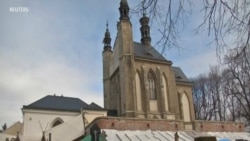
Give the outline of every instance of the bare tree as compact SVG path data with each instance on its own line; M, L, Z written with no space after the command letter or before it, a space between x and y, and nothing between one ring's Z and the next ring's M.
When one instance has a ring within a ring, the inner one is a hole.
M234 0L203 0L204 19L203 20L198 29L204 27L208 30L208 35L209 35L213 34L214 40L216 44L218 53L219 53L228 47L233 48L239 48L241 53L245 52L249 47L250 29L250 1L248 0L240 0L242 1Z
M250 65L249 58L248 54L249 54L248 50L242 52L243 49L239 49L241 50L234 50L229 53L230 54L225 57L225 62L227 63L229 72L231 76L231 82L233 86L230 90L230 95L234 97L237 101L239 105L239 112L240 116L244 118L247 122L250 122Z
M199 21L198 26L195 31L198 33L202 30L202 31L206 30L209 36L213 36L213 42L216 46L218 56L223 53L229 48L238 48L242 50L238 53L242 53L249 49L250 29L250 0L203 0L203 5L198 5L204 15L201 21ZM162 35L157 44L161 48L163 53L169 48L175 47L180 48L179 43L181 34L182 26L186 22L184 17L187 15L192 8L192 3L188 0L142 0L142 3L139 3L132 11L137 14L142 13L146 10L153 24L157 24L159 33ZM200 2L200 0L195 0L196 2ZM191 2L195 3L195 1L193 1Z
M201 120L214 120L216 108L216 100L211 92L211 86L210 82L208 75L202 74L197 77L192 79L193 83L194 83L193 88L193 92L194 106L196 119Z
M214 115L213 115L215 120L219 120L221 121L223 120L222 107L224 105L220 104L223 103L224 100L221 91L221 75L219 66L211 66L210 69L208 76L209 93L207 94L211 95L211 100L213 107L214 111Z
M223 70L223 74L216 74L216 70L207 75L201 75L193 79L195 81L193 89L196 118L208 120L214 119L219 120L230 120L235 121L241 119L242 117L250 123L250 47L249 43L250 37L250 0L203 0L203 5L199 5L202 13L204 14L203 18L197 23L199 26L195 30L197 34L205 30L208 36L213 38L211 44L216 46L217 52L217 56L220 58L225 58L225 64L227 68ZM162 53L166 52L166 49L175 48L182 48L178 45L181 40L181 31L185 22L185 17L193 7L191 2L188 0L142 0L131 12L138 14L146 13L151 20L152 24L157 26L161 37L156 44L161 48ZM192 1L193 3L200 2L200 0ZM240 117L239 117L235 114L240 114Z
M222 94L224 98L224 101L222 102L224 106L223 107L223 111L224 120L231 121L236 121L241 118L240 117L239 112L240 114L240 105L238 101L234 95L232 95L233 90L235 85L234 79L230 70L230 69L227 68L222 71Z
M135 8L132 9L132 13L138 14L139 15L143 13L148 15L151 20L151 24L156 25L161 37L156 43L156 47L157 46L161 47L161 53L164 53L166 49L175 48L181 48L179 45L179 41L181 40L180 35L181 35L180 31L184 24L184 17L188 15L190 12L191 6L191 2L188 0L142 0L142 2L138 4Z

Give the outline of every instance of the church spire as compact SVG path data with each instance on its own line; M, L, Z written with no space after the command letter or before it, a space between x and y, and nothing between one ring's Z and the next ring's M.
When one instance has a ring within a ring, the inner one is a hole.
M105 36L103 40L104 46L104 51L111 50L111 44L110 46L111 40L110 33L108 27L108 20L106 24L106 29Z
M129 20L129 8L127 0L121 0L120 3L119 12L120 10L120 20Z
M141 28L140 27L141 35L141 43L148 47L152 46L151 45L150 29L150 26L147 24L149 23L149 19L146 15L144 4L145 0L143 2L143 16L140 20Z

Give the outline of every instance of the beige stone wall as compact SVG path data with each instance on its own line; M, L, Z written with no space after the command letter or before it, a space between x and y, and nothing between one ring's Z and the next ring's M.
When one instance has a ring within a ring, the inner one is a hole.
M174 73L173 73L171 68L171 64L167 62L160 62L148 60L145 60L135 59L135 70L138 74L140 78L141 86L141 103L136 103L138 104L142 104L138 106L140 107L141 106L142 111L138 111L139 113L143 112L146 116L148 118L167 118L167 114L173 115L173 113L175 114L179 114L179 104L175 79ZM149 71L151 71L155 74L157 99L155 100L149 100L148 84L147 79L147 75ZM179 117L177 116L171 116L171 118L175 117Z
M104 99L104 108L109 109L110 107L110 105L108 104L110 101L110 94L109 96L110 90L110 67L113 54L111 51L104 51L103 54L103 83Z
M119 58L120 56L119 51L119 47L120 41L117 39L116 38L114 45L112 57L110 60L110 64L104 64L106 65L111 68L110 69L110 70L109 74L111 75L116 71L119 66Z
M177 83L177 91L180 101L180 118L183 119L184 119L184 114L189 114L190 116L191 121L194 121L195 120L194 107L193 101L192 90L192 86L191 84L181 83ZM183 104L181 100L184 95L185 97L185 94L188 100L188 103L189 105L184 105ZM185 107L186 109L187 107L188 106L189 111L188 112L190 113L185 113L188 111L184 111L184 108L183 110L182 106L187 106Z
M121 20L118 24L117 26L118 32L114 46L114 50L112 59L109 60L109 62L103 64L109 67L110 67L109 72L109 76L110 86L106 85L108 87L103 89L109 89L106 91L109 91L108 96L107 96L109 100L104 101L104 105L108 105L105 107L109 107L109 109L114 109L118 110L118 114L122 116L134 116L135 110L135 92L133 88L134 79L133 58L133 43L132 30L132 26L129 20Z
M111 82L110 91L109 95L110 93L110 102L108 104L110 105L110 109L117 109L118 111L118 115L121 115L122 111L121 112L122 108L121 110L122 106L121 98L120 85L120 76L119 71L117 71L111 76L110 80Z
M133 52L134 54L133 47L132 26L129 20L121 20L118 24L118 33L117 37L120 43L119 44L119 63L120 89L121 99L120 97L121 109L121 115L124 116L134 116L135 108L135 101L134 96L135 98L135 92L133 88L134 86L134 75L135 73L133 68L134 66L134 62L133 57L134 59Z

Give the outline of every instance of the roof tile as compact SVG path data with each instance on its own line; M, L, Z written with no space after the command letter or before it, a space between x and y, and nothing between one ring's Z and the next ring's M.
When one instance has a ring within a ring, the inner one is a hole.
M24 105L23 108L26 109L33 109L48 110L52 110L67 111L78 112L82 109L88 109L94 107L96 108L94 109L101 109L103 108L96 104L91 106L92 105L89 105L80 99L79 98L65 97L64 96L48 95L28 105Z

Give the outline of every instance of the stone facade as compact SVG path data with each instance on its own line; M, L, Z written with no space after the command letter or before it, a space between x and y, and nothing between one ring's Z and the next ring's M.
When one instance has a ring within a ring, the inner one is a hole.
M121 0L120 5L120 20L117 24L117 28L118 32L112 49L110 44L111 42L110 34L108 28L105 33L103 56L103 72L104 94L104 108L117 110L118 116L125 117L131 117L153 119L183 120L186 122L190 122L195 120L192 96L192 84L183 73L180 68L172 66L172 62L166 59L157 51L151 46L150 27L148 26L149 18L144 14L140 20L141 26L141 43L133 42L132 25L128 16L129 10L128 4L126 0Z

